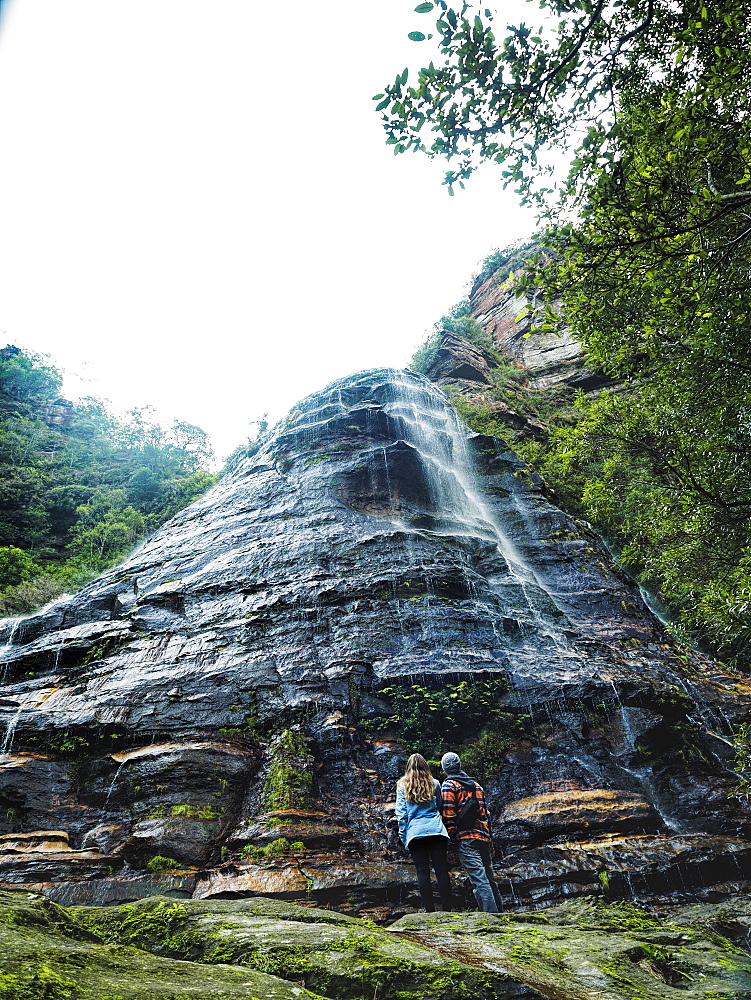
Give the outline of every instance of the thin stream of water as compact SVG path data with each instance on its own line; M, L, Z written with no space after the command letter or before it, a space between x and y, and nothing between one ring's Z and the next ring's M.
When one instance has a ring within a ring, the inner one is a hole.
M10 660L9 656L14 646L14 638L23 619L20 617L10 619L11 624L9 630L5 643L0 648L0 685L6 681Z
M102 817L106 814L109 801L116 785L121 771L127 762L127 760L123 760L119 765L112 779L105 798L102 809Z
M0 761L7 760L11 755L13 740L18 723L23 710L23 705L20 705L9 721L2 746L0 749Z

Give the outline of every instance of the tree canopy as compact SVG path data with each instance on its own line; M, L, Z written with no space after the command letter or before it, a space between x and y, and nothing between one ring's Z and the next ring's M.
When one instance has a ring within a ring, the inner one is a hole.
M567 195L583 192L595 173L615 162L624 99L630 94L673 94L711 117L730 100L726 113L742 104L743 90L749 83L748 45L751 28L748 2L707 4L700 0L677 5L668 0L542 0L530 10L541 19L538 27L508 24L506 37L497 39L490 10L468 3L456 8L443 0L418 4L417 13L436 16L435 35L417 31L409 36L419 42L436 37L440 59L422 68L412 82L406 69L376 98L390 143L398 153L412 150L456 161L445 177L448 185L465 180L482 160L490 160L504 167L505 183L517 182L526 198L535 186L539 197L550 192L541 182L552 170L540 156L553 148L576 151L565 189ZM708 147L705 154L710 166L723 173L726 151Z

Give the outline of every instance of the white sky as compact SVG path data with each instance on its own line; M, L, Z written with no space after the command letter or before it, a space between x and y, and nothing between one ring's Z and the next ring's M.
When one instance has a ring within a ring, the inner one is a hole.
M404 365L435 320L466 294L469 280L489 251L530 234L535 220L500 184L499 172L487 167L451 199L440 183L446 165L413 155L393 156L370 98L407 65L420 66L432 58L426 43L411 43L407 31L432 27L431 16L412 13L417 1L293 0L281 4L229 0L6 0L0 33L0 339L47 355L68 373L64 390L72 398L91 394L108 399L116 411L152 403L167 424L174 416L205 428L221 458L247 437L250 422L268 411L273 422L299 399L335 379L368 367ZM537 21L538 8L517 1L500 7L500 21Z

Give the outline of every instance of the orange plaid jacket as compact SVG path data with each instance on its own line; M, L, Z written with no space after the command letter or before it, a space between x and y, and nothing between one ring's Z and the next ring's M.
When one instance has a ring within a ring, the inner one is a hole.
M479 784L475 782L474 794L478 802L478 818L474 827L466 830L457 830L456 825L456 819L464 803L470 798L473 793L458 781L448 777L443 783L441 789L441 814L444 824L451 839L476 839L491 842L491 835L490 818L484 796L484 791Z

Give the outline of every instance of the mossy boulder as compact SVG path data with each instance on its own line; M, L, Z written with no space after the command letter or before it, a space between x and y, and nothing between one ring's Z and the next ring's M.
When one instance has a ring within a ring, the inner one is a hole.
M182 901L153 898L113 910L89 910L81 916L89 928L107 941L122 941L156 953L205 963L226 962L270 973L295 982L303 982L310 990L336 1000L399 1000L453 1000L461 997L476 1000L537 997L513 976L454 960L400 935L390 934L368 921L347 917L332 911L297 906L269 899Z
M314 996L302 987L245 966L221 965L203 965L156 956L133 946L106 943L77 918L76 911L69 911L38 894L22 892L0 892L0 998L6 1000L166 1000L305 1000Z
M412 914L391 926L390 933L403 933L445 955L470 963L504 969L547 997L568 1000L710 1000L747 1000L751 995L751 958L728 938L711 929L710 905L680 923L625 902L608 904L598 900L582 899L530 914ZM734 927L749 919L749 912L733 910Z
M579 899L544 911L507 914L457 913L409 914L385 930L368 921L329 911L260 897L231 900L182 900L154 897L120 907L66 909L35 893L0 892L0 1000L202 1000L237 997L246 1000L374 1000L646 1000L748 1000L751 995L751 957L739 944L749 943L750 905L689 906L671 916L627 904Z

